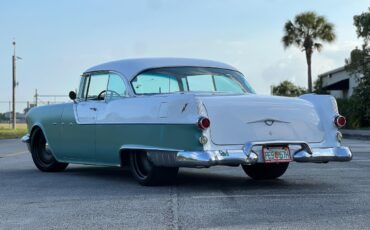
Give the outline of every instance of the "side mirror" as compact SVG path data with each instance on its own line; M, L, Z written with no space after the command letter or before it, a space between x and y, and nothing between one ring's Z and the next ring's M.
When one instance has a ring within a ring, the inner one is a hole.
M74 101L75 101L75 100L77 97L76 93L74 91L70 91L69 94L69 98Z

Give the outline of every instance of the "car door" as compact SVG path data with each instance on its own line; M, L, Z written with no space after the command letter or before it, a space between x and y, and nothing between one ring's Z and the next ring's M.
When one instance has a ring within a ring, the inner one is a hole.
M100 105L97 111L96 126L96 160L99 164L112 165L116 165L120 164L119 154L118 153L121 146L124 142L123 137L127 132L124 124L123 124L121 115L125 108L124 107L125 101L130 99L127 96L127 86L123 79L118 74L110 73L105 99L105 103Z
M73 114L69 114L65 111L62 117L63 124L62 129L62 137L64 144L64 155L66 159L73 162L86 163L91 163L96 161L95 156L95 151L96 129L95 125L97 112L105 102L104 100L109 74L93 74L88 76L83 76L77 100L73 105Z

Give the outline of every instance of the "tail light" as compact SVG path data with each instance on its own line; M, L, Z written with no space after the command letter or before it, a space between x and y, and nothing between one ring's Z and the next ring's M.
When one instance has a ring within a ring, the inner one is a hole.
M346 122L346 118L343 116L339 115L335 117L334 121L335 125L339 128L343 128L341 127L345 126Z
M203 130L209 128L210 126L210 121L209 119L205 117L201 117L200 119L199 117L198 123L198 127Z

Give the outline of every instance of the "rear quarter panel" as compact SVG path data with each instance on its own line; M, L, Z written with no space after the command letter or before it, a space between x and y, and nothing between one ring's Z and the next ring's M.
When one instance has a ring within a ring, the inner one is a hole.
M145 96L133 98L129 98L113 101L107 103L104 110L99 112L96 121L96 158L97 162L105 164L115 164L118 160L118 153L121 148L136 146L145 148L168 149L186 150L191 151L202 150L203 146L199 142L199 138L202 133L196 124L199 117L194 97L189 95L167 95L163 96L157 95L152 96Z
M338 129L334 123L334 119L338 114L338 110L335 98L329 95L306 94L299 97L312 103L316 110L319 115L320 119L325 131L325 136L324 141L318 144L314 144L313 147L337 147L341 144L337 141L336 136Z

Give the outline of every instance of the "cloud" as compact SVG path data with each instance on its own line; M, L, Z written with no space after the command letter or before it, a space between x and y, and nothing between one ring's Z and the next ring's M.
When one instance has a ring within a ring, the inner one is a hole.
M303 52L296 48L291 48L280 54L281 53L275 55L276 57L280 57L263 69L261 73L261 81L258 81L256 87L264 94L270 91L270 86L279 84L281 81L288 80L293 82L293 83L307 88L307 65L305 56ZM351 50L360 44L358 41L346 41L324 46L323 52L314 52L312 59L312 77L314 82L316 80L318 75L333 69L340 67L344 65L344 59L348 57Z
M361 41L359 40L356 41L352 40L347 40L349 41L338 42L331 44L326 45L324 48L324 50L331 53L340 52L351 50L361 46Z
M305 78L306 68L306 64L302 53L297 54L296 52L291 52L284 57L277 60L268 67L263 70L261 77L265 84L271 85L275 85L282 81L287 80L291 81L296 84L303 85L303 81Z

